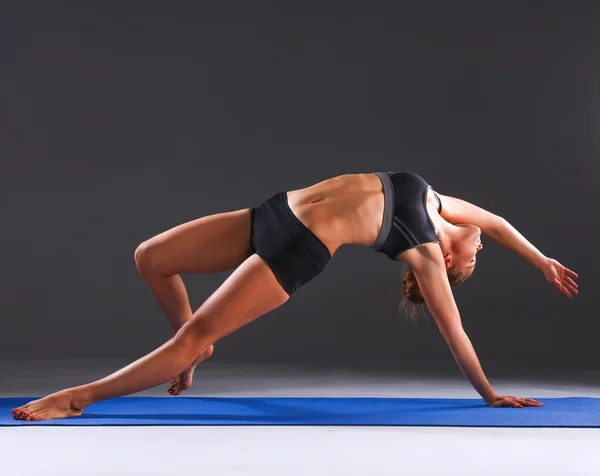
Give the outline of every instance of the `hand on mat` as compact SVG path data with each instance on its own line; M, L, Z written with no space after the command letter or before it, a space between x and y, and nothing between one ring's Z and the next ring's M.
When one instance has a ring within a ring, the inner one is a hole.
M497 396L492 402L488 403L488 406L493 407L507 407L522 408L525 406L543 406L543 403L542 403L530 398L522 398L511 396Z
M543 271L546 278L549 282L555 285L558 291L564 293L567 297L572 298L573 294L578 296L578 284L571 278L578 278L578 275L573 271L565 267L555 260L548 258L546 264L545 268Z

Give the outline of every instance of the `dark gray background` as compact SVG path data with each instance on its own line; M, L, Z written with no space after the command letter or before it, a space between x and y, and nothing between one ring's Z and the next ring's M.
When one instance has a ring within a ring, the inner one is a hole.
M572 301L559 295L537 270L487 239L474 278L455 292L465 325L485 368L518 373L529 368L597 368L599 360L597 301L598 228L600 124L600 16L597 2L468 2L268 2L175 2L156 7L111 6L106 2L61 2L39 7L21 3L0 18L0 137L2 164L0 196L2 264L0 358L138 357L170 338L171 330L134 267L133 251L140 242L174 225L204 215L256 205L277 191L298 188L341 173L404 170L420 173L441 193L459 196L505 217L546 254L580 273L581 296ZM214 360L255 362L458 371L431 318L411 327L399 313L402 266L366 248L343 247L323 274L300 291L288 304L217 343ZM184 277L195 308L227 275Z

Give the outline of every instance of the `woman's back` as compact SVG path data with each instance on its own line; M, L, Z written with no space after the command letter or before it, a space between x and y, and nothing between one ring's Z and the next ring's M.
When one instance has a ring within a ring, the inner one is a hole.
M382 183L379 177L371 172L367 174L347 174L328 179L303 189L294 190L287 193L289 205L294 213L328 248L332 256L339 246L346 243L350 243L370 246L376 239L380 230L383 215L384 203Z

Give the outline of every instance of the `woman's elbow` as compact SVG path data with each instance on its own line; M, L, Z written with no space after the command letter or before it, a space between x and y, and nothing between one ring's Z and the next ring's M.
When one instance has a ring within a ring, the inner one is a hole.
M446 329L441 332L444 339L447 344L451 346L458 341L462 340L466 334L462 325L455 325L450 328Z
M484 231L484 233L492 238L499 237L502 233L504 229L508 226L508 221L503 218L504 217L498 216L494 216L490 223L490 225L487 230Z

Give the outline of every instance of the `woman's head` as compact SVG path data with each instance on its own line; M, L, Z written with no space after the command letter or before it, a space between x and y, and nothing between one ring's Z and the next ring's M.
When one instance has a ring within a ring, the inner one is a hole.
M471 276L476 264L476 255L483 247L481 240L481 230L478 226L463 224L465 225L453 225L451 233L446 233L447 239L439 241L442 249L447 270L454 269L461 275Z
M411 268L407 268L404 274L403 279L404 289L402 305L406 313L411 319L415 318L417 307L420 304L424 303L424 299L419 288L414 272ZM447 271L448 279L451 287L455 287L465 282L472 274L472 270L469 274L461 272L458 268L449 268Z
M411 268L407 268L403 276L404 292L404 299L409 302L415 305L422 304L424 300L418 285L414 272ZM451 268L447 270L448 278L451 287L455 287L465 282L470 277L472 273L470 274L461 273L457 268Z
M482 231L477 227L473 225L455 225L450 233L445 234L446 239L440 240L449 282L451 287L455 287L463 283L471 277L476 265L476 253L483 248L480 237ZM407 309L409 317L414 317L416 312L416 306L424 302L424 299L419 288L415 275L412 269L408 268L404 274L403 280L404 288L403 307Z

